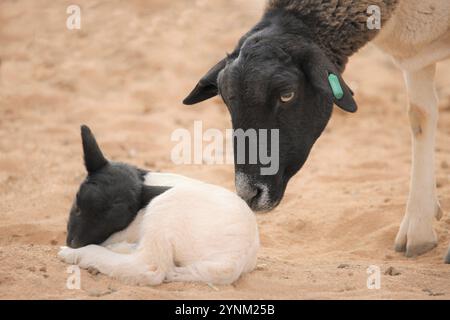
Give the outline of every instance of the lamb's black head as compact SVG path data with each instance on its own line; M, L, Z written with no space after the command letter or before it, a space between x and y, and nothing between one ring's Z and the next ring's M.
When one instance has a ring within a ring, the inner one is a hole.
M127 227L135 217L137 213L143 205L143 176L144 172L128 164L110 162L103 155L90 129L86 126L81 126L81 132L85 164L88 174L78 191L71 210L68 225L67 245L74 248L92 244L99 244L105 241L110 235Z
M273 175L260 175L261 164L235 164L236 189L238 193L249 205L254 210L269 210L275 207L282 198L289 179L302 167L308 156L313 145L328 123L334 103L346 111L355 112L357 107L350 90L341 77L339 70L327 57L320 47L309 38L281 30L280 24L276 27L264 23L242 38L234 52L211 69L199 82L195 88L184 101L185 104L194 104L220 94L228 108L231 115L233 129L279 129L279 171ZM333 92L330 80L338 86ZM235 138L235 160L237 150Z

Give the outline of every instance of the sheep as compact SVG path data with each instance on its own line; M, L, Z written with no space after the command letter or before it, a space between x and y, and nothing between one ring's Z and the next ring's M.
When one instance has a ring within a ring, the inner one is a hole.
M218 186L173 174L149 172L127 164L108 161L103 155L90 129L86 126L81 127L85 164L88 175L80 187L73 204L68 223L67 247L62 247L58 254L61 260L70 264L77 264L82 268L93 268L102 273L121 280L126 283L140 285L157 285L165 281L195 281L216 284L229 284L234 282L244 273L252 271L256 264L259 245L259 235L255 216L245 202L234 193Z
M445 262L448 264L450 264L450 247L449 245L447 256L446 254Z
M409 95L409 113L413 144L413 160L410 191L406 211L395 241L395 250L404 253L409 257L426 253L437 245L437 238L432 225L433 219L443 217L437 196L434 169L435 134L438 115L438 105L434 82L436 62L450 57L450 1L446 0L270 0L261 20L241 38L233 52L219 62L204 75L183 102L188 105L199 103L220 93L231 114L233 129L276 128L280 130L279 149L280 164L278 173L271 176L263 176L259 174L262 163L235 165L235 183L238 194L256 211L268 211L276 207L283 197L288 182L303 166L313 146L324 130L332 114L333 104L348 112L357 112L357 107L352 91L341 76L350 56L370 41L390 55L403 71ZM375 5L380 9L381 30L368 28L369 8Z

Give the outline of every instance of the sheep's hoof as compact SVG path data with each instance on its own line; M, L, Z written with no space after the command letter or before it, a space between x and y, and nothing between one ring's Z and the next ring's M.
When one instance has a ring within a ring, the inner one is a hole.
M410 216L405 216L401 225L395 241L395 250L398 252L405 252L406 257L413 257L421 255L433 249L437 244L437 236L433 229L431 221L427 224L419 219L415 219Z
M415 257L424 254L433 249L437 246L437 241L434 242L424 243L423 244L407 246L406 252L405 255L407 257Z

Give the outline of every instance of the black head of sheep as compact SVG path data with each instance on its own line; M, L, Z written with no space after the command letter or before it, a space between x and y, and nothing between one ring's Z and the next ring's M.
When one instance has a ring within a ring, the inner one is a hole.
M325 128L331 116L334 103L347 112L355 112L357 107L350 90L340 75L341 68L336 66L313 40L309 30L293 17L280 14L271 14L263 18L262 22L242 38L234 51L210 70L200 81L183 103L191 105L220 94L228 108L231 115L233 129L279 129L279 171L273 175L260 175L261 164L235 164L236 188L238 193L254 211L265 211L274 208L281 200L289 180L304 164L313 145ZM334 90L332 84L337 85ZM236 144L234 150L236 156Z

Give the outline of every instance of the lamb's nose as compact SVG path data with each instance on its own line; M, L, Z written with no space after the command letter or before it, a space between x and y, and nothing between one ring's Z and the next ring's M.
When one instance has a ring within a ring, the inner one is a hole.
M66 245L71 248L78 248L80 247L78 243L78 242L75 237L71 238L73 237L67 237L66 241Z

